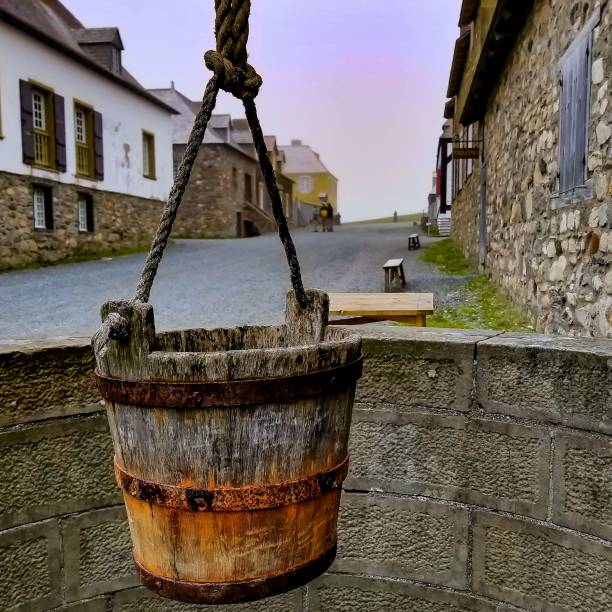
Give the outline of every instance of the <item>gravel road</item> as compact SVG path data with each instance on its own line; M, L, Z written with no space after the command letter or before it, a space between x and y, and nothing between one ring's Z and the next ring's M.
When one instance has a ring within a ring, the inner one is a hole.
M282 321L285 293L289 285L288 272L281 245L275 234L255 238L223 240L179 240L170 245L162 262L152 295L158 329L190 327L230 326L238 324L271 323ZM134 255L112 259L56 266L0 275L0 340L69 336L90 336L99 324L99 307L106 299L131 298L145 255ZM298 230L294 234L306 286L317 287L333 292L382 292L384 277L381 267L388 258L403 257L409 291L434 291L437 305L458 299L462 279L444 277L418 259L420 252L407 251L407 234L414 230L410 224L343 225L332 234ZM424 238L423 245L436 239Z

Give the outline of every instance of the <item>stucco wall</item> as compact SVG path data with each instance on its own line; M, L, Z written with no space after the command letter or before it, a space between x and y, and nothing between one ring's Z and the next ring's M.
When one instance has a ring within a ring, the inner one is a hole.
M295 182L294 190L296 199L317 205L320 203L319 194L326 193L330 202L336 211L338 210L338 182L336 178L329 173L298 173L286 175ZM311 192L307 193L299 192L300 180L301 176L310 176L313 181L313 188Z
M364 327L364 374L358 389L351 435L351 469L342 500L338 558L330 573L303 589L271 600L227 610L287 612L441 612L541 610L608 612L612 607L609 578L612 572L612 415L609 392L612 385L612 341L478 332L436 331L373 325ZM112 444L91 378L93 360L86 342L73 340L37 345L13 345L0 347L0 569L0 610L51 610L153 612L207 609L160 600L138 586L131 568L128 529L111 470Z
M487 243L486 270L511 298L534 314L538 330L552 334L612 337L612 139L612 88L612 3L602 3L600 24L593 31L591 104L587 166L593 196L568 205L554 197L558 187L560 75L559 60L598 6L598 1L537 0L526 24L516 43L488 104L484 121L487 170L487 202L486 221ZM453 209L453 232L473 261L474 232L466 229L477 229L478 209L478 188L461 195Z
M0 88L3 137L0 141L0 171L33 176L75 185L151 199L166 200L172 183L172 131L171 114L149 101L92 71L6 23L0 21ZM26 80L32 79L50 88L65 98L67 173L49 172L23 164L19 83L19 79ZM91 181L76 177L74 122L74 99L87 103L103 115L103 136L105 171L103 181ZM142 130L154 133L156 142L156 181L143 177Z

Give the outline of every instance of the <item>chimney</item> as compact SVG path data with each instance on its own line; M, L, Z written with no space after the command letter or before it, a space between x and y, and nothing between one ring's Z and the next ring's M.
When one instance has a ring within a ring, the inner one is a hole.
M295 140L291 140L291 146L302 146L302 141L299 139L293 139Z
M171 90L174 91L175 91L175 82L173 79L171 82Z

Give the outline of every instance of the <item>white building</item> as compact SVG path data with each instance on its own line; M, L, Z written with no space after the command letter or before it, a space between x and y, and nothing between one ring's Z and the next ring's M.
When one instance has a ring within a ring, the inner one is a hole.
M69 255L140 245L149 241L172 183L172 116L175 111L143 88L122 65L123 42L117 28L87 28L57 0L0 0L0 215L0 269L39 261L52 261Z

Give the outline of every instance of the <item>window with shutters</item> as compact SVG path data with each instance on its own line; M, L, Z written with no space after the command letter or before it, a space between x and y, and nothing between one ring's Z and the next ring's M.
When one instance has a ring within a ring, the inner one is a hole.
M149 132L143 131L142 140L143 168L143 176L150 179L156 179L155 156L155 138L153 134Z
M588 177L587 168L588 138L590 111L592 32L595 22L592 18L570 46L560 61L559 147L559 195L570 194L580 188L584 188Z
M33 209L34 229L53 229L53 212L52 191L49 186L35 185L33 188Z
M89 178L95 178L94 155L93 112L92 108L75 102L74 118L75 128L76 171L77 175Z
M32 102L32 113L34 148L34 164L47 168L55 168L54 142L54 115L52 98L52 94L48 91L38 88L33 88L31 96Z
M79 192L77 200L77 212L78 228L80 232L93 232L94 228L93 215L93 197L89 194Z

